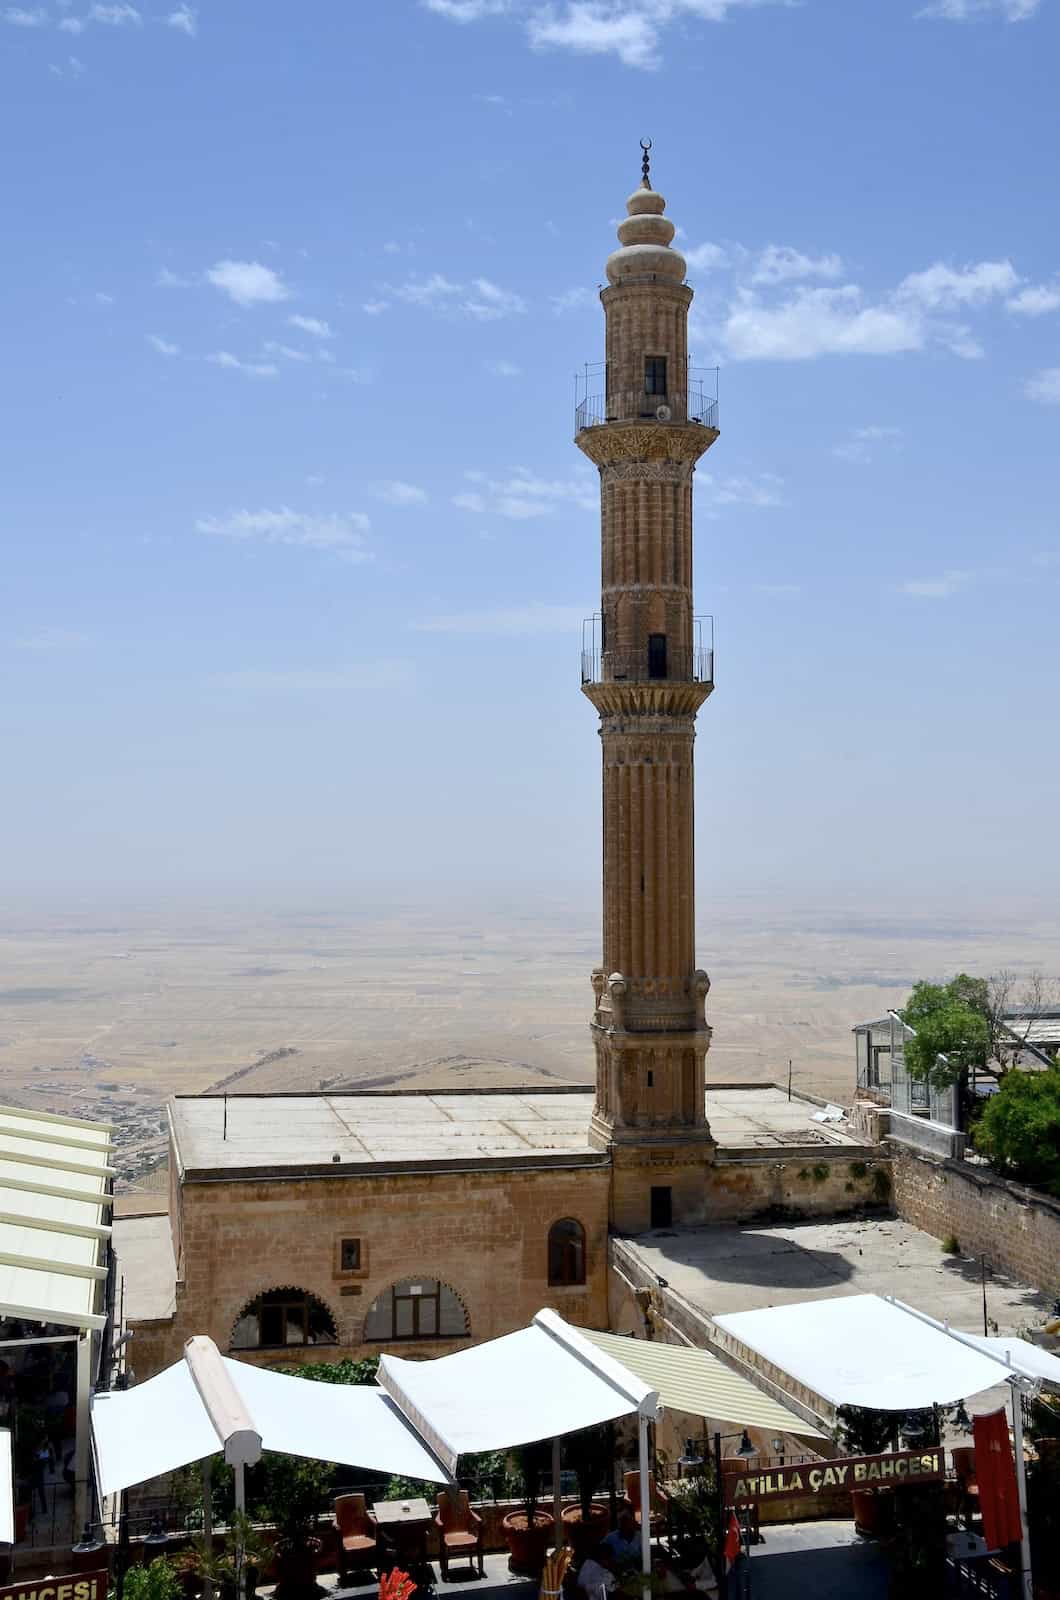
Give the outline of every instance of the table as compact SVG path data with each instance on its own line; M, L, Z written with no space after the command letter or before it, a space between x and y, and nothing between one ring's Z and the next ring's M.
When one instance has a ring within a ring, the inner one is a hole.
M376 1502L371 1508L382 1533L393 1549L396 1561L416 1579L422 1589L433 1586L433 1572L427 1561L427 1533L433 1519L433 1511L424 1498ZM430 1584L419 1581L428 1574L430 1578Z

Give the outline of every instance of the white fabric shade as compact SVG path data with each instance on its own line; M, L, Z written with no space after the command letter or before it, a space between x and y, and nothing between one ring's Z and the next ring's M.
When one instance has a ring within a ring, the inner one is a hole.
M1060 1390L1060 1357L1025 1339L1015 1336L990 1337L962 1334L962 1339L1011 1366L1013 1370L1026 1377L1040 1380Z
M388 1396L375 1387L322 1384L219 1357L266 1449L363 1468L386 1474L444 1483L447 1476ZM106 1496L221 1451L225 1443L214 1426L185 1359L128 1391L95 1395L92 1406L92 1426L100 1493Z
M636 1412L654 1421L658 1412L658 1393L550 1311L539 1311L530 1327L432 1361L419 1362L382 1355L377 1379L452 1473L461 1454L511 1447L552 1438Z
M899 1305L871 1294L819 1300L715 1317L715 1322L725 1333L831 1403L898 1411L954 1403L1003 1382L1005 1375L996 1355L972 1347Z

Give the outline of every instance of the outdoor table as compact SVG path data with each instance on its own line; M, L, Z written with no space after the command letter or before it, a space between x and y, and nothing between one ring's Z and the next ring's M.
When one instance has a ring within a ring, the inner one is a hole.
M376 1502L372 1509L380 1529L393 1549L397 1562L413 1576L430 1574L430 1583L433 1584L433 1572L427 1563L427 1533L433 1519L433 1511L424 1498ZM420 1587L429 1587L425 1582Z

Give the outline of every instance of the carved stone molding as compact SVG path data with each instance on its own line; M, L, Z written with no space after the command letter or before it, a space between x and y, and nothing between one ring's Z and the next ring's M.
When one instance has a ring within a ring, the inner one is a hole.
M698 682L649 682L643 683L619 682L583 684L582 691L603 716L643 715L660 716L693 715L713 691L713 684Z
M695 423L630 423L618 421L581 429L574 441L592 461L601 467L621 462L671 462L692 463L710 447L718 436L717 430Z
M601 483L605 486L623 481L681 483L690 482L693 468L691 460L651 460L647 461L616 461L600 466Z

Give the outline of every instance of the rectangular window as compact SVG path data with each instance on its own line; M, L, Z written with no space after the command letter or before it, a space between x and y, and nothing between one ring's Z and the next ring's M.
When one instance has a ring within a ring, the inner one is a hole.
M651 1228L669 1228L672 1224L672 1188L668 1186L652 1186L650 1192Z
M668 393L667 384L667 358L663 356L646 356L645 361L645 394L652 396L664 396Z
M648 675L651 680L667 679L667 639L665 634L650 634L648 641Z
M360 1270L361 1262L361 1242L359 1238L345 1238L341 1240L340 1253L340 1271L345 1272L355 1272Z

